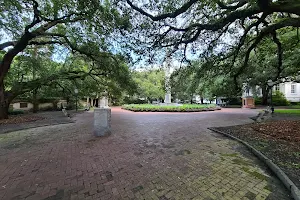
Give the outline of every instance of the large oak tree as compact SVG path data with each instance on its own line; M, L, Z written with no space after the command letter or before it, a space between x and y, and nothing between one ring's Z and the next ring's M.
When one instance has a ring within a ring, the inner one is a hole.
M109 52L109 40L106 38L111 38L113 32L119 28L126 28L127 24L126 20L110 5L109 1L87 0L48 0L44 1L38 0L5 0L0 3L0 32L2 35L0 42L0 49L3 55L0 61L0 119L8 118L8 108L11 101L14 97L20 93L20 89L26 86L28 90L32 90L39 86L42 80L32 80L31 82L24 83L18 86L18 91L13 90L7 91L5 87L5 78L9 71L16 56L21 54L29 48L36 46L49 46L54 45L54 49L59 45L65 49L64 54L68 51L74 53L76 52L85 55L92 60L97 61L97 66L104 68L109 66L101 65L101 61L110 59L117 62L119 60L113 54ZM43 82L67 76L70 78L78 77L82 72L74 71L71 73L63 72L58 77L55 73L43 80ZM107 73L103 74L104 69L99 75L107 75ZM87 74L83 73L84 77ZM112 71L108 69L105 71Z
M168 48L173 47L174 52L181 52L183 58L188 60L197 58L206 59L210 62L209 70L217 68L222 65L227 67L220 70L233 78L236 86L241 85L237 80L249 66L249 60L254 51L264 40L269 39L273 42L276 47L278 75L273 77L274 82L281 79L281 75L287 75L280 73L285 59L283 52L290 49L285 49L280 35L287 30L292 31L295 44L299 41L300 13L300 2L297 0L231 0L227 1L221 0L182 0L178 1L166 0L141 2L137 0L126 0L127 6L135 10L132 14L138 16L140 20L133 21L138 25L135 26L148 30L143 32L145 35L139 39L146 41L152 49L166 47Z

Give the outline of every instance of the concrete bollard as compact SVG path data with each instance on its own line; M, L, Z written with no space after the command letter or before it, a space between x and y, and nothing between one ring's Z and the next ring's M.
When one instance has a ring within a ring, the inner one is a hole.
M111 134L111 109L108 107L102 107L100 108L95 108L94 111L94 135L97 136L105 136Z

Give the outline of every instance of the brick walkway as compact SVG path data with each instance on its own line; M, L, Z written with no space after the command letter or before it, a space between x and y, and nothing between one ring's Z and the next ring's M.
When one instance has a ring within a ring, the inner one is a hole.
M255 115L255 111L238 109L225 109L218 111L203 113L134 113L114 108L112 115L113 135L103 138L96 138L92 136L93 113L87 112L76 116L76 123L31 129L0 135L0 199L7 200L30 199L47 200L76 199L141 199L172 200L201 199L205 200L214 199L290 199L280 182L269 173L263 165L237 142L224 138L207 130L207 127L239 124L251 122L247 117Z

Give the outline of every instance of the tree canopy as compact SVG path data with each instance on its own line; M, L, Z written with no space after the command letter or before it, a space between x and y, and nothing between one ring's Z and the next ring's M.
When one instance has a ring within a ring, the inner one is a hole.
M133 78L136 83L138 86L137 95L141 98L143 98L149 101L156 100L160 100L164 99L165 92L164 85L165 77L165 73L161 70L151 69L153 70L137 71L133 73Z
M226 69L234 80L236 86L239 85L238 79L245 69L249 67L249 60L252 53L257 47L267 39L271 40L276 47L277 61L278 68L282 67L283 60L285 59L283 52L287 50L282 43L284 42L280 37L287 29L295 42L299 41L300 11L300 3L296 0L281 0L277 1L267 0L257 0L253 1L249 0L234 1L207 0L201 1L197 0L177 1L167 0L162 0L158 2L150 1L142 3L135 0L126 0L128 6L136 11L133 15L143 16L144 20L140 20L136 26L147 27L148 32L144 32L147 42L151 43L151 49L167 47L173 47L173 51L179 52L184 59L187 60L198 58L207 59L210 63L211 68L218 68L226 65ZM277 80L283 77L275 77Z
M15 96L30 90L34 90L44 84L49 84L60 79L72 79L98 76L103 76L108 77L115 81L129 76L129 70L124 67L125 61L123 56L119 55L117 50L114 46L114 42L113 38L129 27L128 17L122 16L118 10L111 5L110 1L80 0L67 0L63 1L53 0L42 1L38 0L15 0L17 1L3 0L0 5L0 33L3 34L0 43L0 49L2 54L0 62L0 118L7 117L7 113L8 105ZM76 66L68 67L61 65L57 68L53 65L48 74L46 69L41 69L46 63L37 66L38 62L29 64L36 67L40 67L39 76L30 80L24 76L19 80L17 76L12 79L7 75L20 72L20 68L15 67L11 70L13 63L20 67L26 65L31 58L30 52L32 48L45 48L38 53L56 50L51 56L55 56L63 59L67 58L70 53L76 56L84 56L83 60L90 67ZM18 58L21 62L18 65Z

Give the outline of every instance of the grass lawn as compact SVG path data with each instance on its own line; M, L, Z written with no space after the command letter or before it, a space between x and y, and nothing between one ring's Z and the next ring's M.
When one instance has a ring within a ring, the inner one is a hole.
M130 104L126 105L123 105L122 108L124 109L133 111L138 112L192 112L209 111L218 110L221 108L213 104L184 104L180 106L172 105L162 105L144 104Z
M274 113L275 111L275 113L284 114L295 114L300 115L300 109L275 109Z

